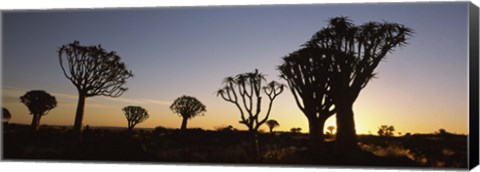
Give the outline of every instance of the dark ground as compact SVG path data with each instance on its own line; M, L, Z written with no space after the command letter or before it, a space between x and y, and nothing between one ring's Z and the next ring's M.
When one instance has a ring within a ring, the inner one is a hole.
M327 142L327 151L322 159L310 154L306 147L308 135L300 133L265 133L259 135L260 151L262 156L261 160L251 160L246 151L249 145L247 132L226 129L218 131L207 131L199 129L191 129L182 134L179 130L160 128L153 130L139 129L130 134L126 130L99 128L85 130L82 140L74 139L71 131L65 127L52 127L42 126L38 132L32 133L27 125L9 124L3 127L3 159L16 161L25 160L83 161L110 162L168 163L186 163L205 164L219 163L265 165L306 165L323 166L327 165L418 168L467 168L467 137L460 135L444 134L417 135L398 137L358 136L360 150L352 153L345 159L334 158L332 153L334 141Z

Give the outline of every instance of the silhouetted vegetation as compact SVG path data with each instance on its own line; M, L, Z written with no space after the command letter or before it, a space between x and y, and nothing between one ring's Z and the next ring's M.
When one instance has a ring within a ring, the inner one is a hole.
M281 78L285 79L295 99L296 104L308 119L309 127L309 142L310 144L309 149L316 154L322 154L325 148L324 141L324 125L326 120L335 113L333 102L329 93L330 91L329 75L328 71L330 65L327 60L322 59L322 56L316 56L313 48L305 47L283 58L283 64L277 68L281 71Z
M269 128L270 133L273 134L273 129L281 125L278 123L279 122L273 119L271 119L266 122L266 123Z
M395 129L394 126L382 125L379 128L379 130L377 132L379 136L393 136L394 134Z
M289 130L293 133L300 133L302 129L300 127L294 128L296 127L292 128Z
M143 108L139 106L127 106L122 109L128 122L128 130L131 131L132 131L135 126L136 125L144 121L149 118L149 115L147 111Z
M176 162L215 163L229 163L307 165L340 165L392 167L435 167L466 168L467 149L466 144L468 138L464 135L451 135L443 136L436 134L414 134L409 137L358 136L359 145L361 152L351 153L349 159L340 159L334 156L332 150L335 142L325 142L326 150L324 155L331 157L327 159L319 159L308 152L308 134L284 132L278 132L274 135L259 133L257 138L264 144L260 144L261 155L259 159L251 159L248 152L250 145L248 131L224 130L213 131L198 129L188 129L184 131L162 127L158 127L154 129L142 129L136 128L130 133L123 128L91 127L83 132L83 142L71 142L72 128L60 126L40 126L38 131L34 134L30 132L30 128L26 125L11 124L4 127L3 135L4 139L4 158L8 160L61 160L143 162Z
M263 124L268 120L275 98L283 92L284 85L274 81L269 82L266 86L262 86L266 82L265 75L259 72L256 68L254 72L249 72L225 78L223 82L224 87L217 91L217 96L221 96L226 101L234 104L239 109L241 117L240 123L246 125L251 136L251 142L252 146L251 156L258 158L259 156L259 148L257 136L258 130L262 124ZM268 107L263 119L260 117L262 101L262 93L266 94L269 100Z
M2 108L2 121L4 124L8 124L8 123L12 116L11 115L8 109L7 109L3 107Z
M32 116L31 128L35 131L39 129L38 128L40 124L40 120L42 116L46 115L49 111L57 106L57 102L55 97L42 90L31 90L33 91L29 91L24 95L20 97L21 102L27 106Z
M329 20L328 26L322 29L313 35L311 39L304 44L301 49L284 58L284 63L279 68L281 72L281 76L288 81L291 90L294 95L300 95L304 102L304 106L298 105L302 111L306 112L308 102L312 102L317 111L308 112L307 118L313 114L318 113L315 118L328 118L332 113L336 113L337 128L336 139L336 153L341 156L357 149L357 145L354 118L352 107L360 92L374 76L374 71L380 62L387 54L392 52L394 48L405 45L413 30L398 23L382 22L369 22L365 24L357 26L346 17L336 17ZM334 104L335 109L331 109L330 104Z
M120 61L120 57L115 51L108 52L99 45L97 46L86 46L80 45L79 41L73 41L75 42L63 46L59 48L58 53L59 63L66 78L70 80L77 89L79 96L74 125L74 129L77 133L81 133L84 113L85 101L86 98L100 95L112 97L119 97L128 89L124 86L127 79L133 76L132 72L128 71L124 63Z
M203 115L206 110L206 106L204 105L198 100L194 97L184 95L184 96L178 98L174 101L170 107L170 108L173 112L178 114L183 118L180 130L185 131L187 127L187 121L190 119L195 117L199 115Z
M220 126L214 128L216 129L214 130L223 132L234 131L239 131L231 125L227 125L229 126Z

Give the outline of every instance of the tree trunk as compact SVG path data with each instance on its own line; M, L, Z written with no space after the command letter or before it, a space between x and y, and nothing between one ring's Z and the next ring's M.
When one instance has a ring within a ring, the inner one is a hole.
M271 134L273 134L273 127L271 128L269 128Z
M348 103L347 105L343 106L342 105L338 106L337 111L336 119L337 123L336 144L336 151L335 151L337 155L342 156L355 150L357 147L356 133L354 119L354 114L352 109L353 103Z
M320 155L325 152L323 151L325 150L324 137L323 131L325 120L314 118L309 118L309 146L308 144L310 152L316 155Z
M81 133L82 129L82 123L84 115L84 111L85 103L86 96L84 94L80 93L79 94L79 95L77 107L75 119L73 128L75 133Z
M187 124L188 118L184 117L183 118L181 126L181 131L185 131L187 127Z
M131 133L133 131L134 125L129 125L128 128L128 132Z
M258 161L260 158L258 138L258 132L254 130L249 130L250 144L250 158L253 160Z
M37 114L33 114L32 120L31 127L33 131L37 131L39 127L41 115Z

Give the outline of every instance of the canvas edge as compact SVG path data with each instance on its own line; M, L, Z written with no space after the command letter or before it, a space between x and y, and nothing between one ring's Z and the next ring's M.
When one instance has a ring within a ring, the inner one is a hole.
M469 37L469 74L469 111L470 115L469 120L469 136L468 140L469 144L469 153L468 157L469 165L469 169L473 169L474 167L478 166L479 162L479 10L477 6L471 2L469 4L469 31L468 29Z

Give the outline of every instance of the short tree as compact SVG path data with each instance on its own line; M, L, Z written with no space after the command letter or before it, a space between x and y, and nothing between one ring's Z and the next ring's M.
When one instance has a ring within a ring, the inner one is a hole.
M30 112L33 116L31 126L32 130L37 131L40 123L40 121L41 117L47 114L49 111L57 106L57 102L55 97L42 90L31 90L33 91L29 91L24 95L20 97L21 102L27 106Z
M300 132L302 129L298 127L299 128L294 128L296 127L292 128L289 130L293 133L300 133Z
M393 136L394 134L395 129L394 126L390 126L385 130L387 131L387 135L389 136Z
M9 120L11 119L11 115L8 109L7 109L3 107L2 108L2 122L6 124L8 124Z
M75 42L63 46L59 48L58 53L59 62L62 70L66 78L70 80L77 89L79 95L74 124L73 128L75 132L80 133L82 128L82 123L84 115L85 100L86 98L100 95L112 97L119 97L128 89L124 86L127 79L133 76L132 72L126 69L126 67L124 63L120 61L120 57L115 51L108 52L99 45L97 46L86 46L80 45L79 41L73 41Z
M187 127L187 123L188 119L190 119L200 115L204 115L204 112L206 112L206 106L204 105L198 100L194 97L183 95L184 96L178 98L174 101L170 107L170 108L173 112L178 114L179 116L183 118L181 126L181 131L185 131Z
M447 133L447 131L445 129L441 128L441 130L440 128L438 132L439 134L440 135L446 135Z
M246 125L250 134L251 150L251 157L259 158L258 130L262 124L263 124L268 120L275 98L284 91L284 85L274 81L272 81L265 86L262 85L266 82L265 75L259 72L256 68L254 72L249 72L225 78L223 82L224 87L217 91L217 96L221 96L224 100L233 104L237 107L240 112L240 123ZM262 94L266 94L269 102L266 112L263 118L260 117L262 101Z
M279 121L277 121L273 119L269 120L266 122L266 123L269 128L270 133L274 134L273 133L273 129L279 126L280 126L278 122Z
M147 111L143 108L139 106L127 106L122 109L126 118L128 122L128 130L131 131L132 131L135 126L136 125L144 121L149 118L149 115Z
M385 129L381 127L380 127L377 132L378 135L380 136L384 136L385 132Z
M394 134L395 129L394 126L382 125L379 128L379 130L377 132L379 136L393 136Z

